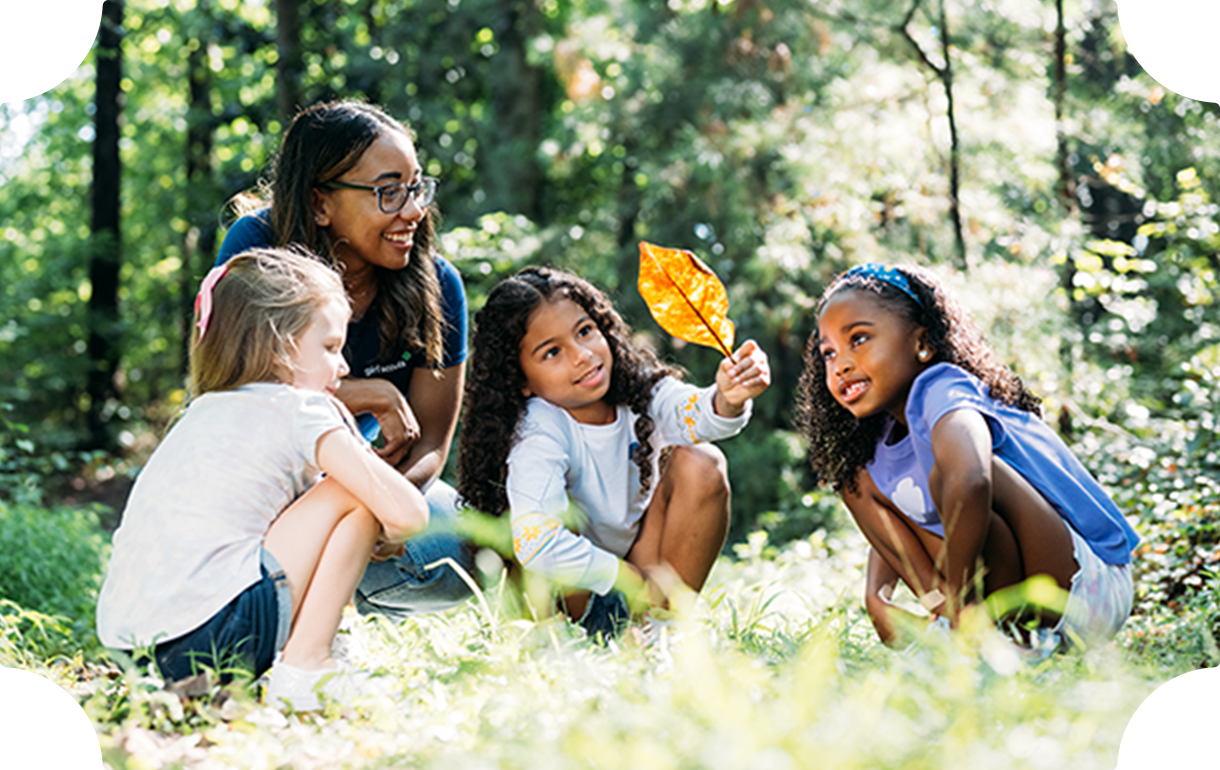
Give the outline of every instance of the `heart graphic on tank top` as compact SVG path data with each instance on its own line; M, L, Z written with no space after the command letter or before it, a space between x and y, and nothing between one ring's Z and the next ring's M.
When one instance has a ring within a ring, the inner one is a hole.
M893 503L902 511L912 518L921 517L926 514L927 510L923 492L915 483L912 477L908 477L901 480L891 497Z

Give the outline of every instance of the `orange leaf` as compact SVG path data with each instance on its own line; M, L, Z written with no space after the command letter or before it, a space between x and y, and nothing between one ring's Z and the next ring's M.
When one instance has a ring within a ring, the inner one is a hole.
M690 251L663 247L641 241L640 252L639 291L659 325L670 334L691 343L717 348L726 356L730 356L734 339L734 326L728 318L728 297L724 286L715 274Z

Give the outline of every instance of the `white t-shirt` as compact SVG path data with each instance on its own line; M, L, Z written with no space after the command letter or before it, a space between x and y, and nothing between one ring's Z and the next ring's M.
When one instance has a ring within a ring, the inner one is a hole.
M638 468L629 456L637 441L633 425L637 416L624 406L618 406L615 422L607 425L588 425L577 422L567 411L538 397L530 398L508 460L506 491L511 513L514 553L523 567L537 572L562 585L583 588L603 595L614 586L619 558L628 554L659 479L658 464L660 450L665 446L715 440L735 435L749 420L751 402L737 419L716 415L712 403L716 386L699 389L667 376L656 385L650 411L656 427L649 442L654 446L652 484L646 493L641 487ZM568 529L564 521L581 530L579 535Z
M260 548L266 532L279 513L307 489L317 477L316 444L323 435L346 424L338 407L328 395L282 384L254 383L230 391L207 393L192 402L140 472L114 537L112 557L99 599L97 618L99 638L108 647L129 648L172 640L202 625L235 597L260 579Z

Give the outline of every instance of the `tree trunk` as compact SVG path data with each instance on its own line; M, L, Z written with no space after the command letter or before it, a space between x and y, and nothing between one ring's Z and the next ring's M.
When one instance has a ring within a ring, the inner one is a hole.
M958 265L963 269L968 268L960 207L960 145L956 122L953 87L953 70L950 55L950 36L944 0L940 1L940 27L944 65L940 74L947 100L947 114L950 131L950 214L953 227Z
M960 145L956 122L953 86L953 71L950 53L950 36L944 0L940 1L938 25L944 64L938 66L928 56L911 33L909 27L923 0L914 0L897 31L906 38L924 65L936 75L945 90L947 102L947 116L950 130L949 191L950 216L955 240L955 250L958 266L963 270L968 269L967 258L960 207Z
M211 111L210 88L210 73L206 53L208 41L201 36L197 40L198 46L188 55L188 77L189 99L186 145L186 173L188 194L184 198L188 228L184 241L183 260L180 276L180 317L182 322L180 370L185 375L188 371L195 290L199 277L206 273L214 259L217 233L216 213L220 198L213 178L212 160L214 119Z
M1056 25L1054 41L1054 75L1053 96L1057 153L1057 163L1059 178L1057 192L1060 204L1069 216L1075 213L1075 191L1069 159L1067 140L1064 124L1066 92L1066 36L1064 6L1064 0L1056 0Z
M486 159L483 165L490 209L523 214L537 223L540 219L539 194L540 174L535 158L541 134L542 72L527 62L527 42L539 26L538 11L535 4L518 0L500 0L492 27L499 47L493 61L493 139L486 148Z
M91 193L91 233L89 274L92 292L88 303L89 333L87 348L90 365L87 387L90 403L88 414L89 447L99 449L111 449L114 441L106 429L108 404L118 396L115 379L121 350L118 340L118 287L121 259L120 216L121 197L119 140L120 134L123 5L121 0L107 0L103 4L96 58L96 90L95 137L93 145L93 177Z
M300 37L300 0L276 0L276 37L278 58L276 64L278 76L277 89L277 104L282 120L290 121L301 106L300 75L303 66Z

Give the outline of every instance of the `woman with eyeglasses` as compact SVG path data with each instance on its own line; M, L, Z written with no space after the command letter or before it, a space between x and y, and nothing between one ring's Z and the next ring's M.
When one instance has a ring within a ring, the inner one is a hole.
M445 465L459 412L465 370L467 320L465 291L458 271L436 251L433 202L438 180L424 175L409 129L373 105L347 100L319 104L298 113L285 133L270 181L253 194L240 195L235 206L244 213L225 235L217 265L252 247L301 245L339 270L353 309L344 350L351 372L335 395L357 416L363 433L379 445L378 453L424 491L430 505L432 523L426 533L400 546L380 545L356 595L361 612L379 611L392 616L443 609L465 600L471 594L462 578L448 565L425 571L424 567L448 556L473 573L473 556L453 530L456 493L437 477Z

